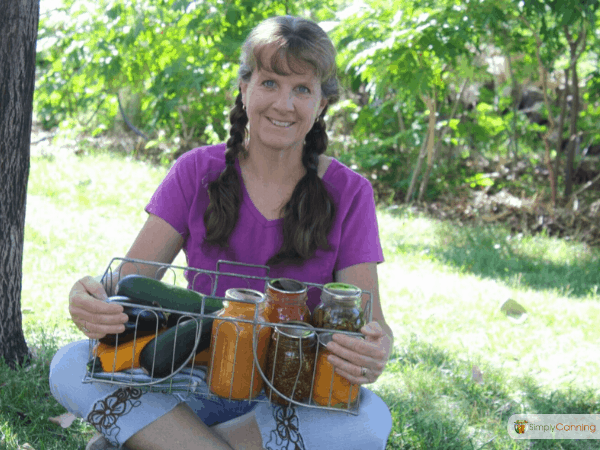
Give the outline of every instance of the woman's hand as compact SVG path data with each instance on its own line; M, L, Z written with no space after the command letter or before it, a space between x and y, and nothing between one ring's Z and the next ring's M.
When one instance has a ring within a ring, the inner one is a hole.
M75 283L70 292L69 297L69 310L72 320L81 331L88 337L92 339L99 339L103 337L107 334L115 334L123 332L125 328L123 324L128 321L128 317L123 311L123 306L116 304L109 304L104 302L108 297L103 285L90 276L86 276Z
M351 383L361 385L375 382L383 371L387 363L388 355L384 341L386 335L378 322L371 322L360 329L365 336L365 340L361 339L339 333L334 333L332 340L326 347L333 354L328 357L329 362L335 367L337 373L350 381Z

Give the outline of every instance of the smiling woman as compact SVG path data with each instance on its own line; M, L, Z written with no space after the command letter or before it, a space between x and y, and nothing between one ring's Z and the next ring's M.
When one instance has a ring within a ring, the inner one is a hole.
M249 82L243 82L241 90L243 103L248 115L251 119L249 123L249 138L248 153L269 149L275 151L287 150L289 154L302 151L304 139L327 104L327 99L321 95L320 82L309 65L298 67L299 73L295 73L287 66L288 75L279 75L270 69L255 70ZM265 52L264 57L268 60L278 51L271 45Z
M320 284L336 281L351 284L371 293L373 321L361 328L364 339L336 335L330 343L328 361L337 374L356 386L375 382L381 374L392 348L393 335L383 316L378 293L377 263L383 262L372 188L368 180L324 154L328 144L324 114L338 96L334 48L326 33L315 23L304 19L286 16L266 20L251 32L243 47L239 76L239 92L230 115L230 138L226 143L191 150L179 158L146 207L149 217L126 257L169 264L183 248L188 266L199 269L215 270L219 260L270 266L269 276ZM134 449L196 448L233 449L384 449L392 426L389 409L381 399L364 387L359 388L360 404L356 415L300 406L284 408L266 403L201 398L192 394L184 399L170 395L124 387L115 392L110 386L94 383L82 384L89 343L75 342L58 351L51 365L50 382L54 396L73 413L86 418L104 435L87 448L100 449L101 441ZM120 306L103 301L110 293L90 275L76 282L69 296L72 321L90 338L102 338L105 334L121 332L127 317ZM208 294L213 286L207 276L189 280L188 288ZM229 277L217 286L216 296L223 296L227 288L239 288L240 279ZM306 304L311 311L319 302L318 291L311 290ZM137 268L127 265L113 272L124 276ZM141 275L155 276L153 268L139 267ZM247 288L263 290L265 284L258 280ZM241 275L252 275L243 267L236 269Z
M239 73L240 91L230 117L232 125L226 153L227 168L210 187L211 203L205 213L207 241L224 247L237 219L239 180L233 169L233 163L238 157L244 183L250 197L263 216L269 219L284 219L284 236L280 251L269 259L268 265L309 259L317 248L327 248L326 237L330 230L336 207L320 179L326 171L318 169L330 163L323 155L327 148L328 140L324 118L327 108L339 99L339 90L335 61L336 51L327 34L316 24L310 21L285 17L264 21L251 32L242 48ZM305 209L298 216L294 213L303 204ZM299 223L298 218L304 216L303 223Z

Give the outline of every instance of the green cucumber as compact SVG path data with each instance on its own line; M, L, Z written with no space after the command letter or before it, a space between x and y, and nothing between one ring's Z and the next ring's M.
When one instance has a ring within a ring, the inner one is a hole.
M167 330L149 342L143 349L140 355L140 366L148 372L148 374L155 378L163 378L168 376L180 367L190 355L193 350L195 342L197 330L201 323L202 328L198 345L195 352L197 354L210 347L213 318L203 318L200 323L193 319L184 322Z
M133 299L123 296L114 296L107 299L106 303L116 303L125 304L123 307L123 312L128 315L129 319L124 325L126 330L118 334L108 334L98 340L107 345L116 345L118 335L118 344L120 345L133 340L135 336L140 337L156 333L157 329L161 329L167 325L167 317L163 312L127 305L132 303L144 306L156 306L151 302L140 299Z
M136 299L148 301L158 305L163 308L199 314L201 311L203 297L205 300L205 308L204 313L211 314L223 308L222 300L205 296L195 291L173 285L151 278L135 274L131 274L126 276L119 281L117 287L117 295L121 295ZM181 316L177 314L171 314L169 318L167 326L170 327L175 325Z

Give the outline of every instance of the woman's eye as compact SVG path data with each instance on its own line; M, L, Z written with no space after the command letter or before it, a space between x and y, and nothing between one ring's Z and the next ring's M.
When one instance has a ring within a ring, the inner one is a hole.
M299 86L298 89L300 93L304 94L308 94L310 93L310 89L305 86Z
M275 82L272 80L265 80L262 84L266 87L270 88L275 87Z

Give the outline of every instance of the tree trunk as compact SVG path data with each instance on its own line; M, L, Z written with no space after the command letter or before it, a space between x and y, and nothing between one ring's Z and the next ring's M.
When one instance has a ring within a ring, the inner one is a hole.
M567 146L567 154L565 166L565 189L564 196L568 201L573 189L573 170L577 136L577 122L579 111L579 103L578 98L579 96L577 68L575 64L572 71L572 104L569 131L569 140Z
M558 183L558 175L560 172L560 162L563 151L564 140L563 136L563 132L567 109L567 98L569 94L569 67L564 72L565 80L565 84L563 92L561 97L560 104L560 113L558 129L556 152L555 167L555 173Z
M572 99L573 97L571 112L569 132L569 141L567 147L567 155L565 169L565 190L564 194L565 200L568 200L573 190L573 170L575 151L577 143L577 124L579 113L579 93L577 64L578 60L586 46L586 30L583 25L576 40L573 39L566 25L564 29L570 49L570 68L572 72ZM579 46L580 42L582 46L580 51Z
M22 328L21 301L22 265L26 199L29 170L30 143L32 120L32 107L35 79L35 61L39 14L39 0L0 0L0 84L0 181L0 264L0 356L12 367L22 364L27 358L28 350Z
M556 128L556 122L553 116L551 103L548 94L548 82L547 78L548 72L542 60L540 53L543 43L540 37L525 18L521 16L520 18L532 32L536 41L536 58L538 62L538 68L543 91L544 102L547 111L549 124L546 132L541 136L544 143L545 151L544 158L549 174L549 180L551 188L551 200L552 208L556 207L557 195L557 176L554 170L551 158L551 152L549 140Z
M436 147L435 142L435 130L437 118L436 119L437 104L434 92L434 97L425 99L430 112L429 117L428 129L427 152L428 157L426 170L421 183L417 200L418 202L422 202L433 166L435 158L435 151Z
M519 152L518 141L518 107L521 99L520 90L518 83L513 71L513 66L510 51L507 51L506 56L512 88L511 89L511 95L513 102L513 111L511 140L513 145L513 151L511 157L512 159L516 160Z
M418 176L421 170L422 165L425 155L427 152L428 139L429 131L426 131L423 143L418 156L417 162L414 169L409 187L405 197L405 202L409 204L412 200Z

